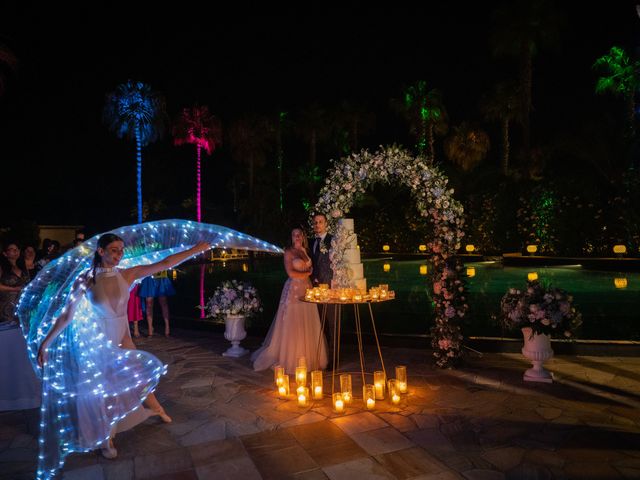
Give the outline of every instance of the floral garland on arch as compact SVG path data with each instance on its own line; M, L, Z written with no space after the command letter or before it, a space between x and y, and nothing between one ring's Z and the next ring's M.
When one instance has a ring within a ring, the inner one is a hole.
M395 180L410 189L418 210L422 216L430 219L434 229L433 239L428 244L434 266L433 281L433 295L435 315L435 326L431 328L433 350L437 365L441 367L451 367L462 357L463 341L460 324L468 308L465 300L463 283L460 279L461 265L452 265L450 257L460 248L464 222L462 205L452 197L454 191L448 186L448 179L438 168L428 164L424 157L416 157L406 150L395 146L389 146L372 153L365 149L360 152L344 157L330 168L324 186L321 190L313 212L326 213L330 229L334 228L338 220L348 213L358 195L364 194L369 187L378 182L390 183Z

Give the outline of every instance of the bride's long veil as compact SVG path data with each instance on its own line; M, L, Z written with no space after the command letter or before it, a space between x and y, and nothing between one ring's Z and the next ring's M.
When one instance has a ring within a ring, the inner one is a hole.
M43 384L37 479L53 478L62 466L67 455L73 452L92 450L108 439L115 424L139 406L146 396L155 389L166 368L155 356L143 351L122 349L108 340L100 322L96 321L93 310L85 295L92 279L91 266L99 234L49 263L23 291L17 309L32 365ZM181 220L165 220L118 228L111 231L122 237L125 243L125 254L119 266L123 268L156 262L172 254L189 248L200 241L208 241L212 246L278 253L282 253L282 249L261 240L224 227ZM80 298L73 319L50 346L48 360L42 370L37 365L37 352L40 344L71 297Z

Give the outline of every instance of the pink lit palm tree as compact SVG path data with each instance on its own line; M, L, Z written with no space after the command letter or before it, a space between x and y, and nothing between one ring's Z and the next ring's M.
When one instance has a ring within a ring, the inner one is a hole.
M210 114L207 106L196 106L188 108L184 108L178 117L173 127L174 145L193 144L196 146L197 158L197 176L196 197L197 221L201 223L201 151L204 149L207 154L211 155L215 149L222 144L222 131L221 124L218 118Z

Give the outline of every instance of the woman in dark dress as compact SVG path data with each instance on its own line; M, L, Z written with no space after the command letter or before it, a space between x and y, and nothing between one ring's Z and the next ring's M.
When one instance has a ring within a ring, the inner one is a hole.
M19 323L15 311L18 299L23 288L29 281L29 275L25 266L24 260L20 258L20 249L16 242L8 242L0 256L0 323Z

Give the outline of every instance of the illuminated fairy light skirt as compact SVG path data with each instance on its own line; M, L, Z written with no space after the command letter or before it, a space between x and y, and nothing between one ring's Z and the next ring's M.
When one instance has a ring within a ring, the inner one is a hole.
M122 349L110 342L104 327L84 294L89 284L91 267L99 235L92 238L48 264L24 290L20 298L17 308L30 359L43 384L37 479L47 479L56 477L68 454L96 449L108 440L118 423L139 407L141 403L157 386L167 367L153 355L143 351ZM207 241L215 248L232 248L275 253L282 253L282 249L261 240L224 227L182 220L164 220L118 228L111 231L124 239L126 252L119 266L124 268L157 262L174 253L185 250L202 241ZM36 356L39 346L66 305L72 290L83 296L70 323L49 347L49 358L43 369L38 368Z

